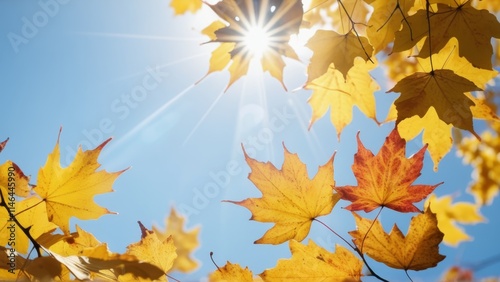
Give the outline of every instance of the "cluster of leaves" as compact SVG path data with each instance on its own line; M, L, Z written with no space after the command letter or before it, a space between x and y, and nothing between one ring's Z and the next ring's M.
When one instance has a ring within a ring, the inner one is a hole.
M230 74L229 87L247 73L253 54L247 47L245 37L256 26L268 33L270 44L261 59L262 68L283 85L284 57L300 60L288 42L293 34L312 33L305 46L312 51L303 88L313 90L308 102L313 110L309 128L330 109L330 119L340 139L341 132L352 120L354 106L378 124L395 121L395 128L377 156L365 149L358 136L358 149L352 169L358 181L358 186L335 187L332 159L320 169L312 180L308 179L305 165L285 149L285 160L281 171L269 163L262 163L245 156L252 171L249 178L263 194L263 198L251 198L235 203L250 209L253 220L276 224L254 243L280 244L289 240L292 257L288 260L280 260L276 267L258 275L266 281L321 279L360 280L363 261L366 265L365 254L390 267L407 270L421 270L434 266L444 258L437 250L440 242L453 246L471 238L457 224L474 224L485 221L479 211L481 205L490 204L500 188L499 154L500 150L500 120L496 113L494 79L499 73L493 68L500 65L500 23L495 15L500 9L498 0L312 0L307 8L298 0L224 0L209 6L220 18L202 31L212 42L221 44L212 52L207 75L227 68ZM467 130L473 137L455 139L457 149L467 163L474 167L474 181L468 189L476 198L476 203L454 202L451 194L438 197L431 192L439 185L411 185L420 174L425 151L429 152L436 172L441 159L453 148L453 130ZM354 245L341 238L358 254L359 258L340 245L333 254L311 242L305 246L300 242L307 236L312 222L319 216L330 214L339 199L353 202L345 209L352 210L358 229L350 232ZM375 221L362 217L354 211L370 212L379 207L385 207L401 212L420 212L414 204L428 197L422 213L412 218L406 237L396 225L388 235L375 216ZM400 93L388 110L385 120L378 122L375 94L381 88L370 72L376 68L384 68L391 93ZM229 263L212 274L212 279L252 281L251 271ZM411 158L405 159L405 141L421 135L425 146ZM172 0L171 5L178 15L186 12L185 6L194 7L200 0L188 0L181 4ZM474 129L474 119L486 120L494 131L487 130L479 136ZM449 271L444 280L473 276L457 268ZM195 13L201 6L189 10Z
M307 68L307 78L303 88L314 90L308 102L312 108L311 126L330 109L330 118L339 136L345 126L352 122L352 110L355 105L368 117L377 122L374 92L381 89L369 72L380 65L388 71L387 79L398 83L387 92L401 93L390 109L385 122L395 120L401 135L407 140L413 139L423 131L423 144L429 144L428 149L437 169L439 161L449 152L453 144L451 132L452 127L466 130L477 136L473 126L473 118L499 121L491 107L478 96L470 93L484 89L489 81L499 73L492 68L493 48L491 38L500 38L500 24L493 13L500 9L495 1L447 0L429 0L425 1L405 0L313 0L305 14L299 0L269 0L261 1L239 0L225 0L210 6L225 23L217 20L201 32L215 42L221 42L220 46L212 52L208 74L228 68L230 75L228 87L247 73L252 53L245 49L245 34L261 21L266 23L263 27L272 42L261 60L263 71L267 71L283 84L284 57L299 59L288 43L290 35L308 31L314 33L306 45L313 53ZM500 59L500 52L496 52L496 65ZM192 7L198 0L191 0L184 3L190 2Z
M109 139L93 150L83 151L79 149L72 163L67 168L62 168L59 163L60 156L59 141L49 155L46 163L38 172L37 185L31 184L29 179L15 163L9 160L0 165L0 250L3 254L0 258L0 281L37 281L58 280L67 281L71 279L85 280L97 278L101 280L122 281L140 280L144 281L161 280L166 281L166 274L175 271L188 272L197 268L198 264L191 256L191 252L198 246L198 229L184 231L184 219L172 209L166 223L167 229L163 231L155 227L150 231L139 222L141 233L140 241L129 245L125 253L121 254L111 252L106 244L99 241L90 233L76 226L76 231L71 232L69 226L70 217L75 217L83 220L96 219L105 214L114 213L94 203L93 197L98 194L112 192L112 184L123 171L111 173L98 169L101 165L96 161L102 149L111 140ZM30 258L29 245L37 252L37 258ZM8 139L0 144L0 152L5 148Z

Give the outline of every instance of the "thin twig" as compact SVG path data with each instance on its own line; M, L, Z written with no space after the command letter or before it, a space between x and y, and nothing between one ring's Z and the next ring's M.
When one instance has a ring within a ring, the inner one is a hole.
M21 228L21 229L32 243L34 247L37 252L38 257L42 257L41 250L40 252L41 247L39 243L38 244L34 238L33 238L29 232L31 226L30 226L26 228L17 220L16 215L13 214L7 205L7 204L3 195L2 191L0 189L0 197L1 203L0 201L0 206L2 206L7 210L9 217L9 221L12 220L16 223L19 228Z
M361 46L361 47L367 58L370 62L374 63L375 62L371 59L371 55L369 55L364 46L361 40L360 36L357 31L355 27L356 23L349 14L348 10L347 9L341 0L336 1L339 3L345 12L348 18L351 23L352 27L351 29L354 33L355 34L357 39Z

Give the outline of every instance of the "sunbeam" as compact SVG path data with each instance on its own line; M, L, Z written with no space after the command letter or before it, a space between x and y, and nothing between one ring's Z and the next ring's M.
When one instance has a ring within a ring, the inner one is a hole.
M222 91L212 103L207 110L200 119L190 132L182 144L183 146L189 141L192 136L210 113L214 107L220 99L224 93L224 91Z
M191 84L183 90L177 94L171 99L165 103L159 108L149 115L139 123L136 125L124 135L111 144L105 153L104 151L102 155L107 155L118 149L120 146L136 134L142 129L148 125L153 121L161 114L181 98L187 93L195 87L195 85Z
M198 37L177 37L157 35L152 35L132 34L112 33L90 32L77 32L74 34L82 35L86 35L102 37L126 38L133 39L155 40L170 41L196 41L201 42L206 39L202 36Z

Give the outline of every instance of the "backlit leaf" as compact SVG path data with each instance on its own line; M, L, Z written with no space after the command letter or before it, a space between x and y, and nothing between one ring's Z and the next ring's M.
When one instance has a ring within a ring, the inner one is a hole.
M276 224L261 237L254 243L280 244L291 239L302 241L310 231L312 220L320 216L329 214L340 197L331 190L334 184L333 175L333 157L324 165L319 167L318 171L313 179L309 179L306 165L301 162L297 155L290 152L284 147L285 155L283 165L280 171L270 162L265 163L259 162L251 158L245 153L245 158L252 171L248 177L262 193L262 198L249 198L239 202L227 201L245 207L251 211L252 215L251 219L260 222L271 222Z
M365 148L360 139L359 132L357 136L358 150L354 157L354 163L352 167L353 172L358 182L358 186L343 186L334 188L342 199L353 202L345 208L352 211L362 210L369 212L379 207L386 207L401 212L416 212L421 211L413 204L420 201L426 197L440 184L434 185L411 184L420 176L426 147L421 148L418 152L409 158L406 158L406 141L399 136L398 132L394 129L386 139L381 149L377 155L373 155L371 151Z
M439 253L439 245L443 238L443 233L438 229L436 215L428 208L425 213L412 217L407 235L405 236L395 224L390 233L386 234L379 220L377 220L374 224L372 220L361 217L353 212L356 222L357 230L348 233L353 237L353 241L361 252L366 253L375 260L383 263L390 267L399 269L410 270L421 270L434 267L446 257Z
M290 259L281 259L274 268L266 270L260 275L265 281L291 281L295 282L308 281L361 281L362 271L363 266L362 261L344 247L337 245L334 254L317 245L311 240L309 240L308 246L294 240L290 240L289 246L292 256Z

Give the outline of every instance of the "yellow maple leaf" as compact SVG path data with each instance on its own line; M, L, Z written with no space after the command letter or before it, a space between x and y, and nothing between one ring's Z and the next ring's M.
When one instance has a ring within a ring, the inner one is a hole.
M164 240L160 240L155 232L149 230L143 226L141 222L138 222L141 229L141 240L136 243L130 244L127 248L126 254L133 255L142 261L148 262L160 268L166 273L170 270L173 265L174 261L177 256L174 242L172 236L170 236Z
M183 14L189 11L192 13L194 13L201 9L203 4L202 0L171 0L170 5L174 10L175 15L178 15Z
M430 12L430 20L431 32L429 37L427 18L427 10L420 10L414 15L407 18L409 25L404 25L400 31L396 32L393 51L398 52L410 49L418 43L421 39L426 38L418 56L426 58L442 49L452 37L457 38L459 43L459 52L460 56L464 57L476 67L487 69L492 69L491 58L493 52L490 40L493 37L500 38L500 24L494 15L486 10L478 10L471 6L471 1L467 1L461 4L452 6L441 4L437 4L438 10L434 13ZM432 44L429 50L430 41ZM477 52L480 48L481 52Z
M245 282L250 282L254 281L252 272L247 267L243 268L238 264L233 264L228 261L225 266L219 268L213 272L209 274L209 282L230 282L234 281Z
M408 16L408 11L413 7L415 0L400 1L398 0L390 0L386 1L372 1L373 12L368 22L367 35L370 42L373 45L375 53L377 53L385 48L390 42L394 41L395 36L395 32L401 28L401 24L407 24L403 22L403 18Z
M49 155L45 166L40 169L38 175L38 182L34 190L38 195L40 195L46 204L49 220L59 226L65 234L69 234L69 223L70 217L74 216L81 219L95 219L104 214L108 214L113 213L108 210L94 203L93 199L94 195L103 193L112 192L112 185L114 181L123 171L111 173L102 170L96 171L100 166L97 159L102 149L111 139L107 140L93 150L83 151L80 147L72 163L67 168L62 168L59 163L60 156L59 141L59 137L55 147Z
M247 73L252 59L261 57L261 63L263 71L267 71L286 88L283 82L283 69L285 65L282 56L299 59L288 43L291 34L297 33L302 19L303 10L300 1L292 0L286 0L277 2L268 0L259 1L245 0L223 0L213 5L208 4L214 12L229 25L221 26L219 21L212 23L202 32L211 38L210 42L222 43L212 54L208 73L225 69L229 65L230 80L226 90L236 81Z
M177 256L170 271L190 272L197 268L199 264L195 259L191 257L191 254L199 245L198 235L199 237L200 226L187 231L184 230L184 217L177 214L176 210L172 206L169 217L166 220L166 228L165 232L153 225L153 230L157 235L160 240L165 240L169 237L172 236L176 250Z
M20 224L25 228L30 227L29 232L32 237L36 239L44 233L54 231L57 227L56 225L48 221L45 203L37 197L31 197L15 203L15 210L11 210ZM15 248L17 252L25 254L28 250L30 242L28 238L22 230L9 216L6 210L2 208L0 211L0 246L8 245ZM12 226L15 235L12 239L11 231Z
M421 174L426 146L422 148L410 158L406 158L406 141L400 137L398 132L395 128L386 139L378 154L374 155L371 151L365 148L357 134L358 151L355 155L352 170L358 182L357 186L348 185L334 188L343 200L353 202L345 209L353 211L362 210L369 212L379 207L386 207L401 212L416 212L421 211L413 204L420 201L429 195L441 183L434 185L412 184Z
M353 281L361 281L363 263L356 256L340 245L336 245L336 251L332 253L317 245L311 240L309 240L308 246L294 240L290 240L289 245L292 256L289 260L281 259L274 268L266 270L260 275L265 281Z
M487 130L481 134L481 140L474 138L463 138L458 146L458 153L463 156L464 162L472 165L474 169L473 174L473 181L469 184L468 191L475 196L476 202L482 205L491 204L494 198L498 193L500 189L500 161L498 157L498 152L500 152L500 123L498 122L491 123L493 131Z
M472 203L460 202L452 204L452 197L449 195L438 198L434 193L425 202L424 206L429 207L436 215L440 231L444 233L443 243L450 245L455 246L464 241L473 239L459 227L455 225L455 222L463 224L476 224L484 221L484 219L479 212L479 206Z
M310 231L312 220L319 216L329 214L339 199L338 195L331 190L334 184L333 173L333 156L327 163L319 167L318 172L312 180L308 177L306 165L302 163L296 154L292 154L284 147L285 154L282 169L278 170L271 162L263 163L251 158L245 152L245 158L252 171L248 177L263 194L263 198L249 198L239 202L227 201L245 207L251 211L252 215L251 219L260 222L271 222L276 224L261 237L254 243L280 244L291 239L302 241Z
M398 114L396 124L407 118L417 115L421 118L426 114L430 107L434 107L441 120L456 127L467 130L474 134L472 119L472 113L470 108L475 103L464 94L465 92L481 90L472 82L456 74L452 70L444 69L439 69L428 73L422 72L418 72L406 77L397 83L389 92L400 92L401 96L396 99L395 103Z
M434 267L446 257L439 253L439 245L443 238L443 233L439 230L436 216L429 208L423 213L412 217L407 235L405 236L395 223L389 235L385 232L379 220L375 221L361 217L355 213L353 213L356 222L357 230L348 232L353 237L353 241L361 252L365 253L375 260L383 263L392 268L408 270L421 270Z
M5 200L7 201L7 196L14 194L21 197L28 197L30 193L31 189L31 185L29 183L30 177L25 175L18 165L13 162L9 160L4 163L0 166L0 190Z
M366 37L357 36L352 32L345 34L340 34L331 30L317 30L315 34L310 38L306 45L309 49L310 48L313 52L308 69L308 83L321 76L327 72L332 63L333 67L341 72L345 79L349 70L354 66L354 60L357 56L363 58L365 61L369 60L373 50Z
M330 119L337 131L337 136L339 139L343 128L352 121L353 107L356 106L368 117L376 121L376 110L374 92L380 89L378 85L368 72L375 67L375 64L363 61L361 58L356 58L353 67L349 71L345 79L342 74L331 65L326 73L306 85L305 88L314 90L308 101L312 109L312 115L309 128L330 109Z

